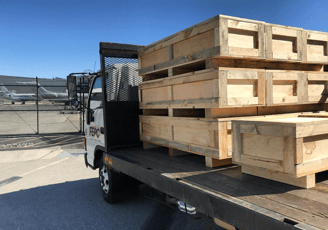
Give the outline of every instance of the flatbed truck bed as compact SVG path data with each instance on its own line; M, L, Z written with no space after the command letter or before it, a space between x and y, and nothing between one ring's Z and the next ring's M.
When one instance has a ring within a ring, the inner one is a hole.
M289 185L241 173L240 167L236 165L231 165L214 168L207 168L204 163L204 157L192 154L174 157L168 155L166 148L145 149L141 148L129 148L131 149L115 150L104 154L105 163L113 169L128 175L162 192L185 202L189 205L196 207L196 211L221 220L242 230L251 229L328 229L328 180L319 182L321 177L327 177L327 172L317 175L317 183L315 188L309 189L302 189Z

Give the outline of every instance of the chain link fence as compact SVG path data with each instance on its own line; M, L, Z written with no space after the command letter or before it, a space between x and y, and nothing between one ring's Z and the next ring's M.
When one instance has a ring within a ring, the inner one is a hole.
M78 133L83 134L84 127L83 116L88 94L85 91L85 85L89 84L83 78L76 82L76 91L74 97L68 95L66 81L57 83L54 81L51 83L44 83L40 84L41 81L37 78L30 78L27 82L26 78L21 82L0 82L0 137L20 136L25 135L72 133Z

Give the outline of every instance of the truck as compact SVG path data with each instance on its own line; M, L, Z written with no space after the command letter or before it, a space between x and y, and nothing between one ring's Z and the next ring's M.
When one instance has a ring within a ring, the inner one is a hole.
M85 165L94 170L99 169L99 180L102 196L107 203L114 203L119 201L123 193L136 192L141 184L146 184L166 195L168 201L175 203L180 210L190 214L201 213L211 218L218 224L225 223L237 229L279 229L283 230L300 229L306 230L313 229L327 229L328 217L327 213L328 197L327 187L317 186L313 190L302 189L270 180L249 175L242 174L239 166L231 164L214 168L210 168L205 166L203 157L193 154L174 157L167 155L167 148L154 148L157 146L143 146L139 136L139 115L143 114L139 107L138 85L143 80L138 74L138 50L143 46L100 42L100 51L101 70L99 75L93 78L90 89L86 112L85 131Z

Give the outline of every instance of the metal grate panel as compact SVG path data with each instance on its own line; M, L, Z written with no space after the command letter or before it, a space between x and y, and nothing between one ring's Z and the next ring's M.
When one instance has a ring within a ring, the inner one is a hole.
M138 59L125 58L121 58L105 57L104 61L105 63L106 88L107 100L108 102L113 101L138 101L138 86L142 81L142 77L138 75Z

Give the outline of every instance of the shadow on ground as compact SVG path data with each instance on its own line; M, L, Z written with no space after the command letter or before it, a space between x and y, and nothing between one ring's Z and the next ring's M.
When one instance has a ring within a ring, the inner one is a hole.
M196 220L190 216L183 213L154 198L143 195L112 205L108 204L102 199L98 182L98 178L82 180L34 188L0 195L0 229L4 230L15 229L121 229L145 229L143 230L157 229L161 230L168 229L190 230L195 229L222 229L215 225L208 219ZM19 183L18 179L15 183Z

